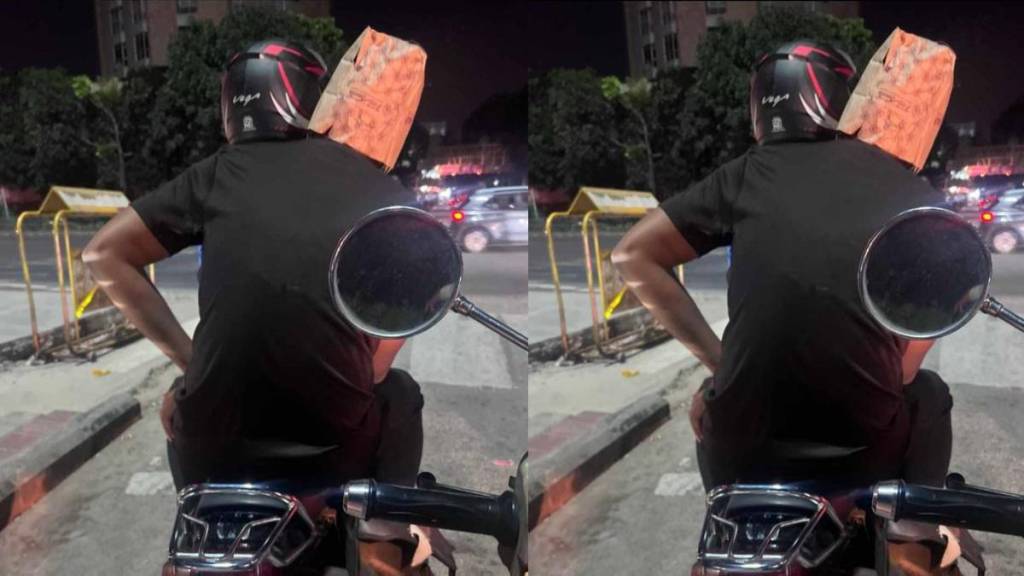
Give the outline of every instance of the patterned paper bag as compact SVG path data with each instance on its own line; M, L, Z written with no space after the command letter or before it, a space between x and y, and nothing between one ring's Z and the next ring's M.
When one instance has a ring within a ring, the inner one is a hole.
M367 27L342 58L311 118L309 128L338 142L346 144L391 169L395 163L410 129L423 91L425 76L426 53L421 47Z
M955 54L949 47L896 28L873 56L852 95L839 122L839 130L880 148L912 165L916 171L921 171L939 130L948 105L953 85Z

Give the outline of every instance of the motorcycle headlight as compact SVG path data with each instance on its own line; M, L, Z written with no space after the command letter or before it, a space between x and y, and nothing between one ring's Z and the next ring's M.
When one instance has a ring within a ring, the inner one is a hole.
M807 568L817 566L838 546L844 535L844 529L831 506L824 498L774 487L745 486L739 485L715 490L708 496L708 509L699 548L699 558L705 567L738 570L782 568L795 561Z
M187 488L179 496L179 507L171 540L169 557L173 565L187 568L219 570L235 570L252 568L267 559L276 567L287 566L316 539L316 529L301 503L292 496L245 486L201 485Z

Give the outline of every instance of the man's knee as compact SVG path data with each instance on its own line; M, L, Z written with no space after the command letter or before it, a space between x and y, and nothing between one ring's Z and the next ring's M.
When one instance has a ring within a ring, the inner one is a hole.
M953 405L953 400L948 386L935 371L921 369L917 374L912 382L905 387L906 398L917 408L918 413L937 414L942 415L950 412Z
M392 368L384 379L375 388L374 393L385 407L390 410L419 411L423 409L424 401L419 383L406 371L400 369Z

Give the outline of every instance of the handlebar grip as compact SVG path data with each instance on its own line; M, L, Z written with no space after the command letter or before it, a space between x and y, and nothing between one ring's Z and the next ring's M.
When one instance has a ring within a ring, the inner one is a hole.
M1024 536L1024 497L982 493L963 490L953 490L910 484L898 480L876 484L872 502L873 512L884 518L896 521L904 519L1019 536Z
M515 545L518 535L518 526L514 494L510 490L496 496L407 487L365 480L349 483L345 488L343 506L345 513L365 520L379 519L494 536L504 545Z

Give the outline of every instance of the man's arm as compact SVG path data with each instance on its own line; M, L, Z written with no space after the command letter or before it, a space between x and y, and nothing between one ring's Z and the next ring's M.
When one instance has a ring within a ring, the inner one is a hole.
M99 285L123 314L135 326L182 370L186 369L192 354L192 341L172 313L166 302L153 285L139 271L146 266L164 259L169 255L132 207L120 212L95 235L83 252L83 261Z
M935 340L910 340L904 353L902 358L903 380L904 385L910 384L915 378L926 355L934 344Z
M385 379L398 353L405 342L405 339L381 339L373 358L374 384L378 384Z
M629 288L660 323L713 373L717 370L721 355L721 342L710 326L685 288L676 281L668 271L673 267L696 259L699 255L680 233L663 210L655 209L631 228L612 252L612 261Z

